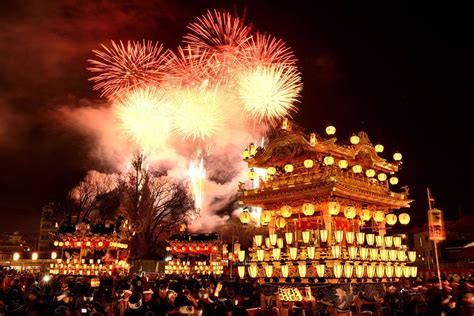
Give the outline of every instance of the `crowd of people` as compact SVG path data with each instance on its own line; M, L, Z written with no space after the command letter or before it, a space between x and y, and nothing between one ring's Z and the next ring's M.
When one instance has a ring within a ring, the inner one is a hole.
M157 274L147 274L105 277L91 281L91 277L80 277L64 276L54 277L37 273L19 272L4 268L0 273L0 315L55 315L92 315L96 316L169 315L282 315L282 310L287 309L289 315L326 315L361 312L364 308L363 301L359 294L350 297L350 301L338 305L318 299L316 288L310 298L303 294L303 301L291 303L281 302L278 297L277 287L265 287L252 280L228 280L211 276L168 276ZM406 280L386 286L384 296L367 306L373 306L373 312L402 315L474 315L474 278L448 276L442 279L441 286L434 279L427 283L419 279L413 282Z

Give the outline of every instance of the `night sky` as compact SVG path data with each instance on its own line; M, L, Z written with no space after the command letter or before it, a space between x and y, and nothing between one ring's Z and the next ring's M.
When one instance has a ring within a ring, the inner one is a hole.
M93 57L91 50L110 40L159 40L173 50L186 32L185 26L208 8L226 9L244 16L257 30L265 31L283 39L294 49L303 77L304 87L300 111L296 118L308 131L322 132L329 122L337 127L336 137L347 139L354 131L365 130L373 142L381 142L387 150L381 155L389 159L394 150L400 150L404 155L402 171L399 176L401 185L409 184L411 197L416 200L410 212L416 224L424 222L426 214L426 187L430 186L439 208L444 209L447 218L457 218L459 213L472 213L472 206L467 203L472 183L470 147L472 142L471 123L467 113L472 103L472 9L468 1L465 7L456 1L439 3L411 1L352 1L350 5L334 4L330 1L309 5L294 5L295 1L87 1L0 1L0 163L2 167L0 182L1 231L38 230L40 209L44 203L61 199L92 168L103 172L112 171L111 166L91 153L96 145L94 138L69 126L61 120L57 110L63 107L78 108L84 103L105 106L88 80L87 59Z

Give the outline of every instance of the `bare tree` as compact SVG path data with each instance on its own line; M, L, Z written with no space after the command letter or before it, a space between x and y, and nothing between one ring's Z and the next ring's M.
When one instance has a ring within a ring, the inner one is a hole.
M167 233L187 220L189 215L193 212L193 201L189 191L184 184L174 180L162 173L154 174L145 167L143 156L137 155L132 163L132 167L122 178L120 182L120 194L121 198L120 205L121 211L126 215L135 231L138 233L139 245L143 246L141 256L149 257L156 254L158 245L165 239Z

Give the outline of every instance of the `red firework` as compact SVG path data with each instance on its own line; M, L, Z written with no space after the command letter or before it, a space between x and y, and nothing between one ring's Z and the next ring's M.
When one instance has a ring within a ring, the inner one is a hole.
M281 64L290 67L295 67L297 59L290 47L288 47L284 41L267 34L256 34L242 45L241 54L244 60L252 66L256 64L266 66L273 64Z
M103 50L93 50L98 60L88 60L93 66L87 69L96 75L88 80L95 81L94 90L101 90L101 96L109 98L114 98L120 93L142 86L161 82L166 71L166 62L169 52L160 44L149 41L138 42L128 41L126 45L120 40L118 44L111 40L111 48L101 44Z
M204 49L216 50L226 50L239 47L251 38L251 28L245 25L241 19L233 16L227 12L220 12L216 10L212 11L209 10L205 15L197 18L197 22L191 23L188 27L190 33L184 36L184 42L192 46Z

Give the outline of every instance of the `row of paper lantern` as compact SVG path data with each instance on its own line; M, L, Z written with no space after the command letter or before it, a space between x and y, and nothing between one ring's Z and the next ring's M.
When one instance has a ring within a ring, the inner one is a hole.
M398 248L402 246L402 238L399 236L388 236L376 235L372 233L356 232L337 230L334 233L334 241L337 243L342 243L345 236L345 240L348 245L352 245L354 241L359 245L363 245L365 241L369 247L375 245L378 247L385 247L389 248L393 247ZM293 232L287 232L284 234L285 238L280 237L275 233L269 234L269 237L265 237L265 244L267 248L271 248L273 246L278 246L278 248L284 248L284 239L289 247L296 238ZM320 229L318 234L318 231L305 230L301 232L302 240L306 245L312 241L316 244L318 240L321 242L326 243L328 239L328 230L324 229ZM262 246L264 240L262 235L255 235L253 239L254 241L254 245L258 247Z
M95 270L81 270L69 269L65 268L67 269L51 269L50 268L49 273L53 275L84 275L88 276L93 275L97 276L100 274L105 274L112 275L112 271L110 270L101 270L103 271Z
M351 278L355 277L360 278L372 278L376 277L381 278L385 277L390 278L395 277L399 278L403 277L408 278L413 278L417 276L417 266L386 265L382 264L359 265L343 264L335 263L332 269L332 273L335 278ZM298 273L299 277L305 278L307 274L307 264L301 261L298 265ZM319 278L326 278L326 266L323 264L319 264L315 266L317 274ZM264 265L265 276L269 278L274 276L274 265ZM255 265L250 265L248 268L249 277L256 278L258 274L258 267ZM285 278L289 276L289 264L282 264L280 267L281 276ZM240 278L245 278L245 266L238 266L238 273Z
M109 242L97 241L99 242L93 241L95 242L88 241L82 242L84 241L54 241L53 244L56 247L74 247L83 248L98 247L100 248L105 247L109 247L126 249L128 248L128 244L116 242Z
M372 248L349 246L347 249L349 259L353 260L388 261L397 261L404 262L408 260L413 263L416 259L416 251L410 251L391 249L384 249ZM316 252L316 247L312 246L308 246L304 248L288 247L286 253L287 257L292 260L306 260L307 258L314 261ZM258 249L255 251L256 257L251 260L256 261L264 261L281 260L282 248L274 248L269 251L262 249ZM342 247L339 245L335 245L331 247L331 257L334 259L340 259L342 256ZM245 262L245 250L238 250L238 258L240 262Z

